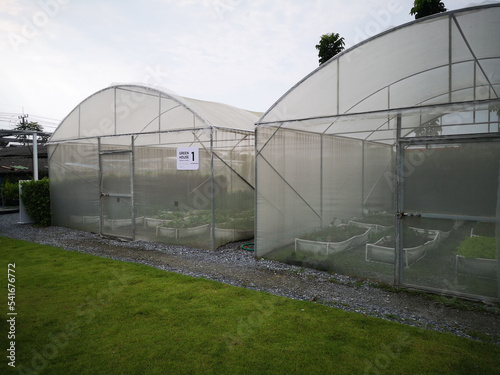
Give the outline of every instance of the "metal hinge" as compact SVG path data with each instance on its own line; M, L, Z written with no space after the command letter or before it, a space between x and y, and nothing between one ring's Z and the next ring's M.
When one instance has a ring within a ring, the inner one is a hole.
M398 211L397 216L399 219L403 219L405 217L421 217L421 214L419 213L411 213L403 212L399 212Z

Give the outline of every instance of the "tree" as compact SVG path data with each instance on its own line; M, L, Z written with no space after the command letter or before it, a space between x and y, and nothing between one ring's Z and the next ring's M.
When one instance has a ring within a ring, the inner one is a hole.
M411 8L410 15L415 15L415 19L417 19L428 16L434 14L444 12L447 10L444 4L439 0L414 0L414 6Z
M428 137L437 136L442 134L442 128L439 124L439 120L437 119L432 119L434 120L429 121L414 129L414 132L417 137Z
M344 38L337 33L332 33L330 34L326 34L322 35L319 44L314 47L318 50L319 63L320 65L324 63L339 53L344 50Z
M22 115L18 117L20 121L13 130L20 131L30 131L43 132L43 127L36 122L27 122L28 115ZM22 134L15 137L24 145L28 145L28 140L29 135ZM47 140L47 135L43 135L37 138L41 141L46 142Z

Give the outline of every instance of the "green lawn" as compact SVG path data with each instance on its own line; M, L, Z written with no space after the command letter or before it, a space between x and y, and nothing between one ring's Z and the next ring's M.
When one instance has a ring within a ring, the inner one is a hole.
M0 343L4 354L0 362L0 374L291 374L497 374L500 369L500 346L479 342L346 312L310 302L298 301L206 280L179 275L141 265L110 260L17 240L0 237L0 252L3 300L1 304ZM8 340L9 329L7 275L8 263L15 263L15 333L15 339ZM15 369L9 366L10 341L15 341Z

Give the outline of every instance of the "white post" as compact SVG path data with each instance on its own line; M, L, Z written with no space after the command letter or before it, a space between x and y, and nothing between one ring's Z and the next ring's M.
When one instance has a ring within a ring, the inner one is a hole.
M34 181L38 181L38 160L37 141L37 132L33 132L33 171Z

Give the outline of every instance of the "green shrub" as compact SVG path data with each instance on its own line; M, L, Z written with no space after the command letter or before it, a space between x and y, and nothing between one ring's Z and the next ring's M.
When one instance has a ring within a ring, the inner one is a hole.
M50 196L49 181L48 177L38 181L28 181L22 182L22 195L21 197L27 213L37 224L44 226L49 226L51 223Z
M477 236L468 238L462 241L456 253L465 257L472 258L496 259L496 254L497 250L496 243L496 239L492 237Z
M17 182L15 183L11 182L7 180L2 185L4 203L9 206L13 206L11 205L17 206L19 201L19 187Z

